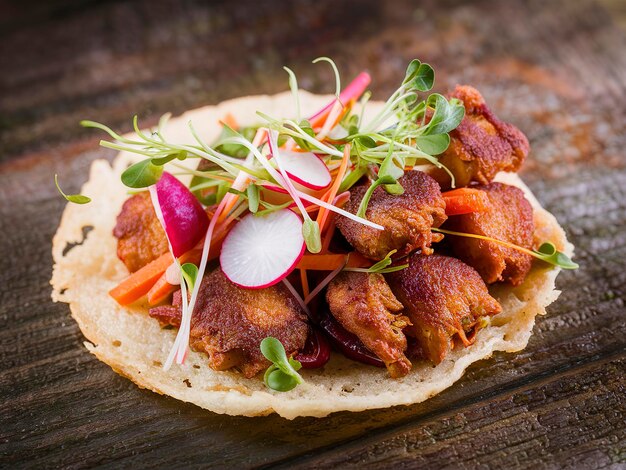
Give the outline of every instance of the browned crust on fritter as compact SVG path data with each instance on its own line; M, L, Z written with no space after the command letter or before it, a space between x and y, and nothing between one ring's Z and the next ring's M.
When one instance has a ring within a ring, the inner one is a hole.
M168 251L168 245L165 233L157 217L148 192L144 191L131 197L125 201L117 218L117 222L112 234L118 239L117 255L126 266L131 273L136 271Z
M450 230L487 236L492 238L509 242L528 249L533 248L533 235L535 230L532 207L519 188L496 182L481 186L475 186L488 194L489 210L450 217L444 226ZM500 281L505 281L515 285L521 284L530 270L532 263L532 257L517 250L484 240L453 236L449 237L455 255L476 269L488 284Z
M399 314L404 307L395 297L384 278L381 274L372 274L357 272L341 272L329 285L326 296L332 314L344 328L359 337L365 346L384 362L392 378L397 378L407 375L411 368L411 364L404 354L407 344L406 338L401 329L409 323L407 317Z
M385 257L388 252L394 249L398 250L397 256L406 254L416 249L420 249L425 253L433 252L430 248L431 243L441 240L441 235L430 232L432 227L438 227L446 220L445 205L439 186L434 179L420 171L409 171L398 181L404 188L403 195L391 195L380 186L374 190L366 212L367 219L383 226L385 230L377 230L342 216L337 217L337 227L352 246L363 255L371 259L379 260ZM346 209L355 215L367 189L362 186L351 189L351 200L346 204Z
M194 350L207 352L209 359L209 365L216 370L224 370L235 366L247 377L252 377L270 364L260 351L260 342L269 335L276 338L283 344L288 356L303 348L309 331L306 317L299 306L285 287L281 284L258 290L243 289L233 284L217 269L204 277L199 290L197 303L194 311L190 333L190 344ZM158 319L163 323L178 326L180 322L180 293L177 293L174 306L157 307L150 310L150 315Z
M453 337L458 334L465 345L471 344L480 326L479 318L494 315L501 311L501 306L489 293L485 284L479 275L473 268L454 258L435 254L428 256L413 253L408 260L409 266L403 270L387 275L391 288L398 299L405 307L405 312L413 325L405 329L405 333L414 335L430 360L436 364L440 363L454 346Z
M449 96L461 100L465 107L465 116L457 128L450 132L451 141L447 150L439 157L439 161L454 174L457 187L466 186L472 181L487 185L499 171L516 172L522 165L529 151L529 142L525 135L516 127L511 124L499 120L486 104L481 94L474 88L470 86L457 86ZM450 186L450 178L443 170L436 169L431 174L446 188Z

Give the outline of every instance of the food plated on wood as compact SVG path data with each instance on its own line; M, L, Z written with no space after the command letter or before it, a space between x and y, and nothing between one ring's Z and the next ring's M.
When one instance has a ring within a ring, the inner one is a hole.
M135 117L135 133L124 137L97 122L85 121L83 125L106 131L112 139L101 145L121 151L112 164L97 160L80 195L71 195L54 241L53 299L67 302L87 340L86 347L105 363L140 386L222 413L254 416L275 412L285 417L322 416L341 410L355 411L421 402L453 384L469 365L498 351L518 351L526 345L537 315L559 296L554 283L560 269L574 269L573 248L553 216L544 210L516 174L529 154L529 141L519 129L495 116L477 89L463 84L445 95L430 93L435 77L430 65L412 60L398 89L384 102L370 100L368 73L361 73L343 89L334 62L323 57L317 62L328 62L336 75L335 96L316 96L299 90L295 74L287 68L291 92L270 96L246 97L195 110L173 119L163 118L156 128L142 132ZM82 241L85 226L92 229Z

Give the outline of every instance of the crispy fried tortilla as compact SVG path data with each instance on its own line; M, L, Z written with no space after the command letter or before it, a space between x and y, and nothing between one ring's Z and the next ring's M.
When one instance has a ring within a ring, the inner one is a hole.
M306 383L289 392L270 391L259 377L248 379L236 372L218 372L208 368L206 355L191 351L184 366L174 365L167 373L161 368L174 342L176 330L161 329L158 322L147 315L147 307L122 308L108 295L108 291L128 275L126 267L116 256L117 242L112 233L116 218L128 193L120 181L120 174L138 156L120 152L111 166L107 161L99 160L92 163L89 180L80 192L91 197L93 201L87 205L68 204L53 242L54 269L51 282L53 300L67 302L75 319L86 338L85 347L114 370L144 388L192 403L217 413L251 416L265 415L275 412L289 420L302 415L320 417L342 410L356 411L417 403L425 400L452 385L472 363L490 357L494 351L517 352L526 346L537 315L545 314L545 308L559 296L554 283L560 269L537 262L523 284L514 288L509 285L490 286L490 292L502 304L503 312L494 317L491 326L478 332L475 344L466 348L457 348L435 367L425 362L417 362L407 376L398 380L390 379L386 370L350 361L337 352L323 369L301 370ZM246 97L191 111L170 121L165 133L173 141L190 142L192 137L187 127L188 120L192 120L195 128L208 143L214 140L220 132L219 120L230 112L241 125L257 123L256 109L274 116L291 114L293 109L291 93ZM533 205L537 236L543 241L549 240L571 257L573 249L555 218L541 207L517 175L500 173L496 180L520 187ZM308 112L325 105L333 97L313 95L301 92L301 108ZM368 113L375 113L382 103L369 103ZM84 227L93 228L82 241Z

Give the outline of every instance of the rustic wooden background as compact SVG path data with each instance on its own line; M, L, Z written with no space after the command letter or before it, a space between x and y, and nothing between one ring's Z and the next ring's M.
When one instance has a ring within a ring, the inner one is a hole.
M624 299L626 280L626 41L623 3L606 0L621 16L592 1L465 2L457 1L248 1L244 2L142 1L134 3L61 0L40 3L0 0L0 467L30 467L267 467L478 468L626 468L626 330ZM88 354L66 304L50 303L51 241L65 202L55 192L51 176L58 171L68 191L79 189L91 160L114 155L96 146L100 135L78 127L80 118L97 119L127 132L134 112L150 125L166 110L175 113L245 94L270 93L286 90L286 77L279 66L287 64L299 72L302 86L316 92L333 92L328 68L309 64L320 54L334 57L347 78L366 68L373 73L375 98L384 97L398 82L409 59L416 56L436 66L438 91L462 82L476 85L502 117L515 123L531 138L532 154L523 175L544 205L558 217L576 246L580 271L562 273L558 283L564 294L537 323L528 348L519 354L499 354L472 367L460 383L424 404L355 414L340 413L325 419L305 418L289 421L273 416L253 419L218 415L139 389Z

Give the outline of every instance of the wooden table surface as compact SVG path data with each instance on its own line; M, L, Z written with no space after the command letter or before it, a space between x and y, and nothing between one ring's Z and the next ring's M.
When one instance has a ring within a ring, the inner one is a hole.
M136 3L59 0L38 3L0 1L0 398L0 467L209 467L476 468L626 468L626 329L624 301L626 275L626 36L603 7L590 1L471 2L452 1L333 1L161 2L145 0ZM78 190L92 159L114 156L96 145L100 135L80 128L77 121L89 117L128 132L132 115L138 113L147 126L168 110L175 113L242 95L285 91L284 63L297 70L303 87L316 92L333 92L329 69L309 63L320 54L334 57L346 78L365 68L372 71L374 98L385 97L400 80L408 60L417 57L435 65L439 92L461 82L478 86L497 113L519 126L529 137L533 149L522 175L546 207L557 216L575 245L580 271L562 273L557 284L564 293L537 324L527 349L517 354L498 354L471 367L459 383L425 404L359 413L339 413L324 419L304 418L288 421L275 416L251 418L221 416L138 388L89 355L67 305L50 302L51 243L64 203L54 189L52 175L60 172L68 191Z

